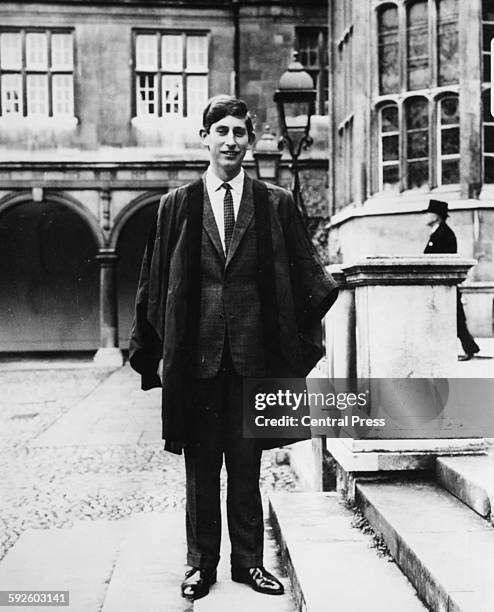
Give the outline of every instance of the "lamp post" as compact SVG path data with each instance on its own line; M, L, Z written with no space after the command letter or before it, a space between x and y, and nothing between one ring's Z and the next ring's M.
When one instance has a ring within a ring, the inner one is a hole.
M314 113L316 94L312 78L304 69L302 65L298 60L298 53L294 52L292 61L280 79L279 84L274 96L274 100L277 105L280 129L282 136L279 143L280 150L286 145L292 159L291 169L293 174L293 183L292 190L295 201L304 217L308 216L300 191L300 181L298 171L298 159L303 149L307 150L312 144L313 140L309 134L311 117Z
M257 175L260 180L272 181L276 183L278 176L280 160L282 155L275 137L270 131L270 127L266 125L261 139L257 142L253 151L253 155L255 162Z

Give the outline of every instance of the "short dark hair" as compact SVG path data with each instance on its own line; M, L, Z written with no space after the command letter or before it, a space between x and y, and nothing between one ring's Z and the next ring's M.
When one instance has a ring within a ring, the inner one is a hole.
M209 134L210 126L227 116L233 116L238 118L245 119L249 136L249 140L253 140L255 135L252 119L247 107L246 103L242 100L230 95L221 94L211 98L208 103L203 112L203 127Z

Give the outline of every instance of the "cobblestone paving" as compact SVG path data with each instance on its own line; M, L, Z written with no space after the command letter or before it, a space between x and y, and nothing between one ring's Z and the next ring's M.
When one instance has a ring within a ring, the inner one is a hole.
M184 507L185 489L183 458L163 451L161 444L97 446L68 446L36 447L32 442L80 400L93 391L111 372L94 369L70 370L16 371L0 372L0 561L23 531L29 528L47 528L71 526L75 520L120 519L142 511L175 509ZM294 490L299 488L288 465L277 465L275 451L268 451L263 456L261 481L263 490L277 489Z

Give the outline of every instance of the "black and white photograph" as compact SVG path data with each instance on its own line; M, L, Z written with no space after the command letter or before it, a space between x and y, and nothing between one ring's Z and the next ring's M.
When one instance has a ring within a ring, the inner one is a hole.
M43 612L56 607L81 612L494 612L494 97L494 0L1 0L0 5L0 606Z

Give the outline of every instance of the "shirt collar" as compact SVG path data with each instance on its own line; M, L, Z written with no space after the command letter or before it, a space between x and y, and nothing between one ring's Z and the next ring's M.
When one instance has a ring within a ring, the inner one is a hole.
M216 175L212 169L211 165L207 168L206 177L206 184L209 189L214 192L221 188L221 185L225 182L218 177ZM233 190L237 192L241 195L242 193L245 174L243 167L241 167L240 172L231 180L227 181L231 186Z

